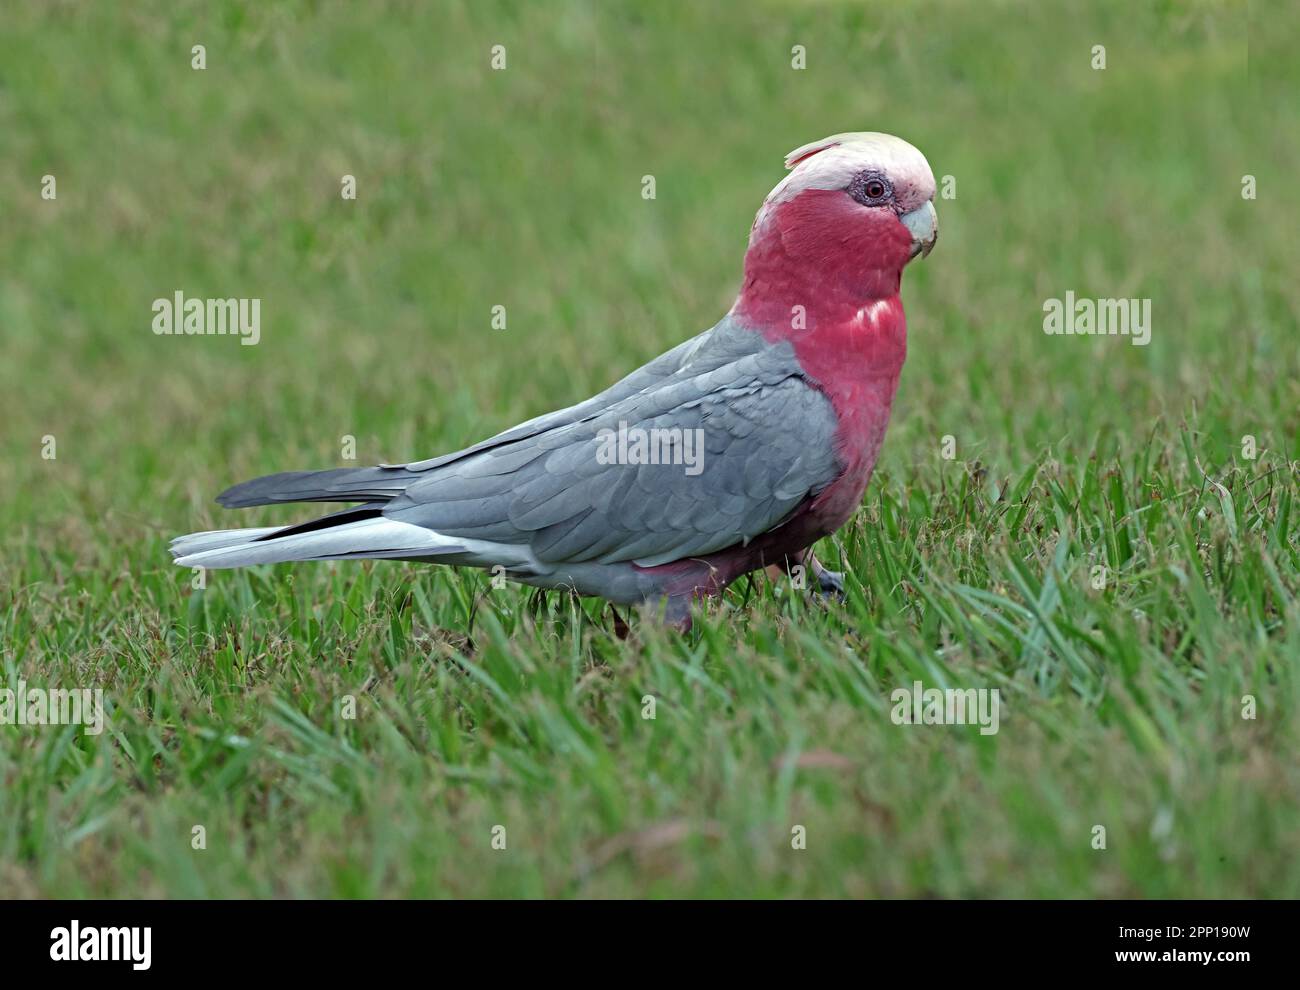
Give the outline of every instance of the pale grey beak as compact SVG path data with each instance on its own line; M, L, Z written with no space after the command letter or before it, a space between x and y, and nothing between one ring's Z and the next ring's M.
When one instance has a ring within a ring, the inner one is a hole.
M912 234L912 252L910 257L914 258L919 254L927 257L937 240L938 233L937 214L930 200L920 207L908 213L900 215L900 219Z

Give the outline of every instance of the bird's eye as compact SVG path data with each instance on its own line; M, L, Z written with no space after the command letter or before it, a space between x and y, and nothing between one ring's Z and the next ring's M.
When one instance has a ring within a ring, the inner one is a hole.
M865 206L873 207L885 204L890 200L893 194L892 188L887 178L874 170L870 170L856 175L849 186L848 191L854 199Z

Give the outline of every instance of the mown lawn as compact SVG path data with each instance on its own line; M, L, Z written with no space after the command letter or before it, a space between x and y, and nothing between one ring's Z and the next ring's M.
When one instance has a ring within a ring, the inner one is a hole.
M0 726L0 894L7 896L431 896L1300 897L1300 374L1296 10L1258 3L534 3L20 3L0 11L0 503L3 683L103 689L110 728ZM910 354L880 466L859 515L818 554L852 573L847 603L823 607L765 579L740 583L685 639L641 623L621 642L602 603L489 585L485 575L396 563L285 566L209 574L202 591L166 555L169 537L196 529L300 519L300 509L221 511L211 498L227 484L273 470L341 465L348 436L361 464L432 456L589 394L720 317L735 294L748 225L791 147L859 128L895 132L922 148L956 195L938 200L942 239L905 277ZM151 333L151 303L175 292L261 298L261 343ZM1151 299L1152 341L1044 335L1043 301L1065 295ZM1001 730L893 724L889 693L914 683L1000 690ZM342 175L356 176L357 200L340 198Z

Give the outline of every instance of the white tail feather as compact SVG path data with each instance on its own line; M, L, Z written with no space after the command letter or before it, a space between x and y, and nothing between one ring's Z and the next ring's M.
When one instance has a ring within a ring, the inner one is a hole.
M280 538L260 539L280 528L226 530L192 534L173 540L171 551L177 565L189 567L226 568L272 563L329 559L374 558L380 559L465 553L465 542L447 537L425 528L381 517L366 519Z

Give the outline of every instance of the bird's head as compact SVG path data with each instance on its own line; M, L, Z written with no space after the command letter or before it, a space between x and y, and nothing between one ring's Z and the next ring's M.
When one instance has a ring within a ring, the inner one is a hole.
M768 195L754 222L746 260L747 282L757 278L775 290L779 282L804 282L803 290L881 297L896 294L902 269L913 257L928 255L938 237L937 216L932 202L937 186L926 158L908 142L884 133L856 132L836 135L798 148L786 157L789 174Z

